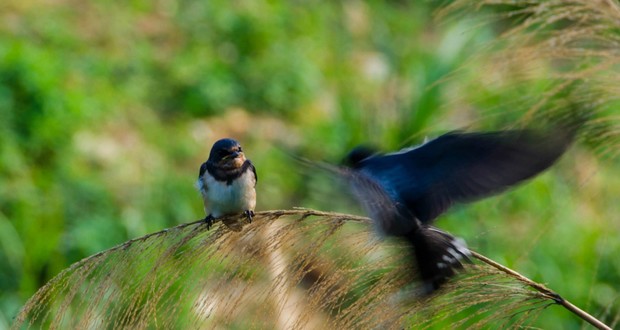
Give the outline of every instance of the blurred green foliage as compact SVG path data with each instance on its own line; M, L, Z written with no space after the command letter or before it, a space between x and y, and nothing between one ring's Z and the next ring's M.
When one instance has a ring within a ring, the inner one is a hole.
M498 129L511 125L550 88L550 81L516 85L509 76L498 78L484 69L485 59L474 56L501 32L497 25L480 25L473 16L436 22L431 18L437 4L400 1L383 2L189 1L70 1L8 0L0 3L0 290L0 328L9 324L24 301L55 275L75 261L135 237L203 217L201 201L193 185L198 168L216 139L227 136L239 139L258 169L258 210L298 206L355 211L338 197L328 181L307 182L315 177L301 171L278 147L293 147L308 158L337 162L352 146L366 142L389 150L421 142L425 137L460 128ZM620 194L617 162L598 159L577 145L551 172L504 196L456 209L442 219L438 225L466 239L473 248L554 288L576 304L601 315L618 300L620 277L618 204L613 200ZM561 309L550 308L538 322L543 327L579 328L579 321Z

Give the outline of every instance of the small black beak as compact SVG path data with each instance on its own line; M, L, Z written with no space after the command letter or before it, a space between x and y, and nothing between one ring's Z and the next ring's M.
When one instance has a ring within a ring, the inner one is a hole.
M235 151L227 155L222 159L226 160L230 159L234 159L238 157L239 157L240 153Z

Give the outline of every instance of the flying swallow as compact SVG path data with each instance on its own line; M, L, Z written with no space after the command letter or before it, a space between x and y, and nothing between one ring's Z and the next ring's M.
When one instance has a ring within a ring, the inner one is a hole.
M412 255L423 282L423 292L429 294L436 290L459 270L463 268L463 261L469 261L470 253L463 240L431 226L434 220L456 203L470 202L499 193L544 171L557 161L571 143L573 134L568 132L555 132L543 133L530 130L512 130L492 132L451 132L412 148L404 149L394 153L380 154L369 148L356 148L345 158L344 167L337 167L336 172L347 180L353 193L374 223L379 233L404 239L413 249Z

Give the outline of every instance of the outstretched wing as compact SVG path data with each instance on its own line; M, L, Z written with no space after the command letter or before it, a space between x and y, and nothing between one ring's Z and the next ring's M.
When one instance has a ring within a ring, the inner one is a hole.
M403 235L418 227L419 223L410 212L403 204L397 204L379 182L372 177L362 172L352 168L332 165L327 163L311 161L295 155L290 155L302 164L311 168L320 170L333 175L336 180L345 183L346 187L345 191L337 188L334 190L340 193L345 193L354 197L365 212L372 220L378 232L389 235Z
M446 134L419 147L392 154L367 158L358 165L361 170L376 179L397 202L404 203L422 223L429 223L456 202L468 202L498 193L524 180L531 178L551 166L566 150L572 139L572 134L557 132L543 134L528 130L480 133L470 133L454 132Z

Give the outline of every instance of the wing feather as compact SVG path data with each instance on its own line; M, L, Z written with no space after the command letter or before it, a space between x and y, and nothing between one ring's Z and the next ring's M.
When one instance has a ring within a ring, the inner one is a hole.
M446 134L419 147L403 152L368 158L361 162L360 167L362 171L377 179L383 187L389 187L389 192L394 200L402 202L424 223L430 222L455 203L472 201L501 192L520 182L531 178L551 166L566 150L572 140L570 135L556 132L545 134L528 130L513 130L500 132L472 133L454 132Z

